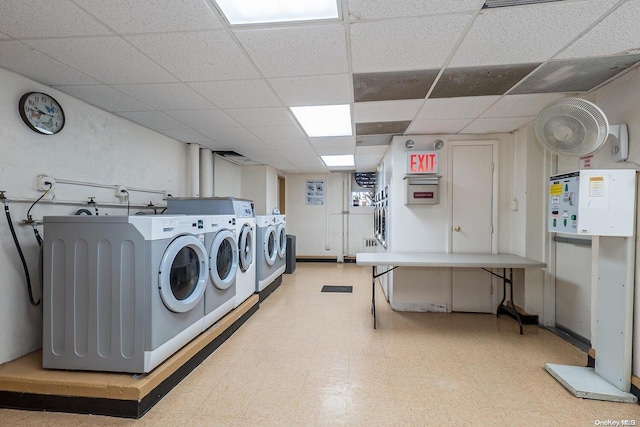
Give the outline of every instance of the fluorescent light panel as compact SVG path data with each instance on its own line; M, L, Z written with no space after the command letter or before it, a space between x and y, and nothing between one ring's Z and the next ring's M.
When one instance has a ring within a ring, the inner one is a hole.
M344 105L310 106L300 107L291 107L292 112L309 137L352 136L352 131L350 105L346 104Z
M329 155L325 156L320 156L327 167L355 167L354 156L352 155Z
M339 18L337 0L215 0L215 1L231 25L252 24L284 22L331 19L335 19Z

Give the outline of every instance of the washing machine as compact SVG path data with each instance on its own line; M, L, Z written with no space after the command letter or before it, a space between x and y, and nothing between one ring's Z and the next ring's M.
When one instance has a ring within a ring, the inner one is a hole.
M275 265L279 268L284 265L286 270L286 253L287 249L286 244L287 244L286 225L286 219L285 215L274 215L276 218L275 224L276 226L276 235L278 244L277 249L277 257Z
M238 241L239 265L236 277L236 291L235 306L237 307L253 294L256 290L256 227L253 201L249 200L230 197L215 197L211 198L172 198L167 201L167 212L172 213L195 214L214 214L235 215L236 221L236 237Z
M141 215L137 216L72 216L44 218L43 301L43 368L144 373L149 372L202 332L209 259L204 243L204 216Z
M263 299L263 292L265 297L273 290L272 283L276 287L280 284L282 275L286 267L286 262L283 255L282 261L279 261L279 247L278 226L282 224L281 215L267 215L263 216L256 216L256 292L261 293L261 299ZM286 232L285 234L285 251L286 253Z
M204 315L203 330L207 329L229 312L235 308L236 292L236 276L239 269L239 257L238 242L236 236L236 220L234 215L206 215L204 219L205 223L205 233L204 244L208 254L209 276L204 297Z

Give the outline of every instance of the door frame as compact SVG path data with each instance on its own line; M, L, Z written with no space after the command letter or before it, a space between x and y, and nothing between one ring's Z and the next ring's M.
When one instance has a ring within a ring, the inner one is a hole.
M467 141L448 141L447 170L448 178L447 176L448 213L447 224L449 231L447 234L446 253L452 253L453 227L452 219L453 217L453 183L451 178L453 170L453 148L457 146L471 146L488 145L492 146L492 160L494 167L492 177L492 224L493 228L491 236L491 253L498 253L497 249L498 245L498 200L499 190L498 186L499 180L499 147L498 140L471 140Z

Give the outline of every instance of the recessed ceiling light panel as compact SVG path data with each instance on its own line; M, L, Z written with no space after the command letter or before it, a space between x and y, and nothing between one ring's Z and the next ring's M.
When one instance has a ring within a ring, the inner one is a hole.
M291 0L214 0L231 25L254 24L302 21L314 20L335 19L339 18L339 14L337 0L315 0L311 1Z
M323 161L328 168L341 167L355 167L354 156L352 155L328 155L326 156L321 156Z
M291 110L302 127L305 131L308 137L352 136L352 130L350 105L347 104L343 105L312 106L296 107L291 107Z

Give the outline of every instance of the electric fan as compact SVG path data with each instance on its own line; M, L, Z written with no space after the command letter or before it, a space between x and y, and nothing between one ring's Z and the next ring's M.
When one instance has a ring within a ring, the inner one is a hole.
M555 101L544 107L537 117L535 124L535 132L538 139L541 144L555 154L581 156L590 154L598 150L610 136L612 147L612 157L614 161L624 161L628 156L628 137L626 125L616 125L610 126L606 117L602 110L591 102L577 98L564 98Z

